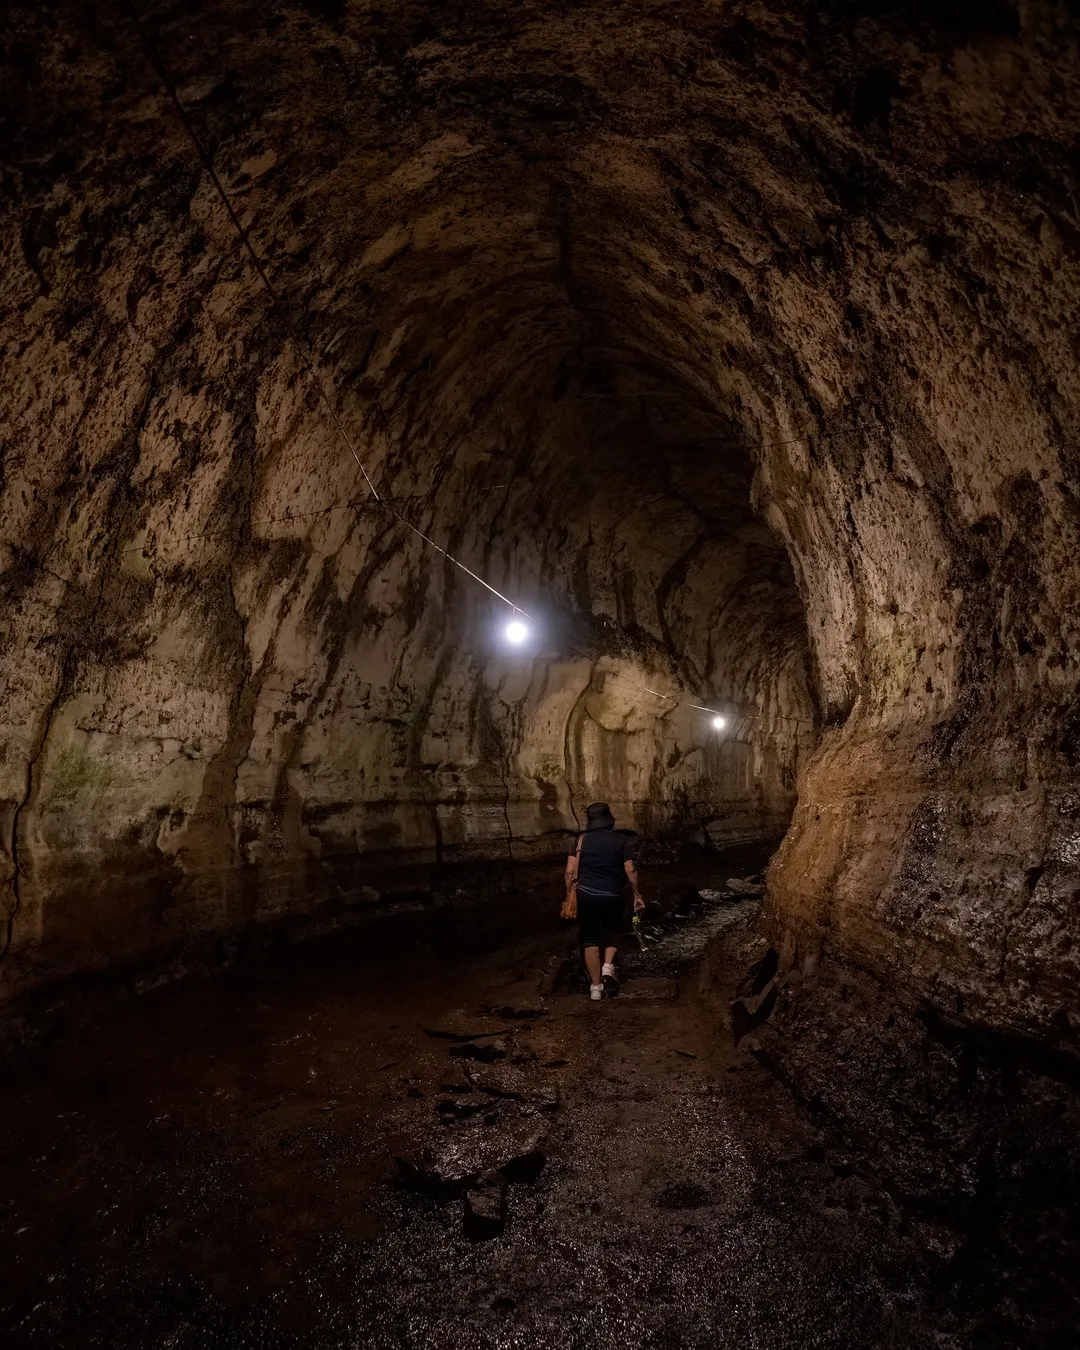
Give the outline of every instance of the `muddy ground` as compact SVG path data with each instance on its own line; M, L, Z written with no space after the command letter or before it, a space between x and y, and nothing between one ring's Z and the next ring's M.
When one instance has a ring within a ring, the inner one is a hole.
M593 1005L575 965L572 929L557 920L558 877L494 904L398 915L363 930L307 942L245 966L126 1002L99 1025L8 1062L0 1125L5 1180L0 1218L3 1265L0 1326L6 1346L176 1347L656 1347L957 1346L997 1343L948 1278L957 1238L943 1225L904 1215L869 1166L812 1123L752 1053L753 1037L733 1042L728 1006L764 946L751 929L759 899L718 896L666 924L644 955L625 945L620 995ZM670 905L688 884L719 890L745 857L667 869L653 887Z

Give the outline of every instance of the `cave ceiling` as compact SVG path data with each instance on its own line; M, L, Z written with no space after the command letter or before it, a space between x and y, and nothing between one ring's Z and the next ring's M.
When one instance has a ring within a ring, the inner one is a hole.
M913 969L923 991L944 984L1010 1025L1039 1025L1074 979L1077 622L1080 89L1075 6L1050 3L383 4L136 3L10 5L4 20L2 352L3 761L9 972L16 982L168 948L184 933L286 913L305 894L346 904L379 889L358 858L484 856L562 839L588 797L607 794L640 829L686 827L727 839L790 829L773 875L774 916L792 954L830 945L888 978ZM381 498L541 622L525 661L498 650L493 599L371 498L357 456ZM683 706L692 701L744 716L729 743L711 742ZM652 710L633 681L671 696Z

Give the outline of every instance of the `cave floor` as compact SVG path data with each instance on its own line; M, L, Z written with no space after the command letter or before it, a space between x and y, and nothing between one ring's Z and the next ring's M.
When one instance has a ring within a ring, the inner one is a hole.
M914 1223L797 1109L781 1085L732 1039L723 1010L757 943L748 929L757 901L718 903L673 929L642 958L627 950L627 978L619 998L590 1004L573 977L550 989L570 950L553 880L511 913L396 920L375 936L360 932L308 942L257 966L153 993L118 1009L101 1027L8 1067L0 1129L6 1183L0 1218L4 1254L0 1325L6 1346L330 1347L361 1346L957 1346L969 1343L933 1273L941 1264L934 1231ZM480 1242L465 1230L462 1173L505 1164L511 1177L502 1235ZM499 1031L506 1058L487 1065L451 1051L496 1040L452 1041L450 1035ZM539 1007L540 1016L490 1016L481 1006Z

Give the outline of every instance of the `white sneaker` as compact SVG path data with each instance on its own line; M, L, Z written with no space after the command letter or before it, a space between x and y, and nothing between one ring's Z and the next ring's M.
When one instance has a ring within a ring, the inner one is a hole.
M615 977L615 967L613 963L605 963L602 968L602 977Z
M590 984L590 996L591 1000L596 1001L602 1000L604 995L604 987L602 983L600 984Z

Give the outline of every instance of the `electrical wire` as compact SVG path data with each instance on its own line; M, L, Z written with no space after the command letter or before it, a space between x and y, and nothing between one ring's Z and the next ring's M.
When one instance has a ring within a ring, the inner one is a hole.
M409 494L375 502L369 497L364 499L339 501L327 507L309 511L294 511L288 508L283 515L263 518L259 525L269 525L314 519L340 511L352 509L358 510L371 505L384 506L388 500L402 501L425 501L433 494L429 493ZM195 540L225 538L232 536L232 530L214 530L192 532L182 536L173 536L169 541L173 544L184 544ZM490 487L472 489L474 495L482 495L505 488L507 484L497 484ZM145 552L145 543L121 550L122 555Z
M387 513L518 614L531 618L519 605L504 595L392 508L378 492L326 390L248 234L238 216L215 168L212 157L199 138L180 98L171 74L146 31L132 0L125 0L125 6L147 58L162 84L201 163L216 190L254 268L298 353L301 363L362 475L373 500L383 506Z
M126 0L125 6L147 58L158 77L204 169L211 181L273 307L281 318L308 377L313 384L335 427L362 475L372 500L426 544L524 618L532 618L519 606L390 506L389 499L380 496L288 314L215 168L212 157L201 141L180 98L172 76L145 29L132 0ZM719 710L681 700L637 684L612 672L603 673L663 700L716 716L725 716ZM364 503L345 502L306 515L314 516L359 506ZM773 719L812 725L808 720L777 715ZM268 523L304 518L299 514L272 518ZM740 711L739 716L764 720L764 716ZM768 445L795 444L797 440L764 443ZM137 547L123 552L142 552ZM200 535L182 537L180 542Z
M613 671L604 670L599 672L606 678L610 678L640 690L658 698L671 702L677 706L682 706L725 718L730 715L717 709L695 704L649 688ZM788 721L812 727L816 724L812 720L777 714L770 716L746 712L734 704L731 704L739 717L763 721Z

